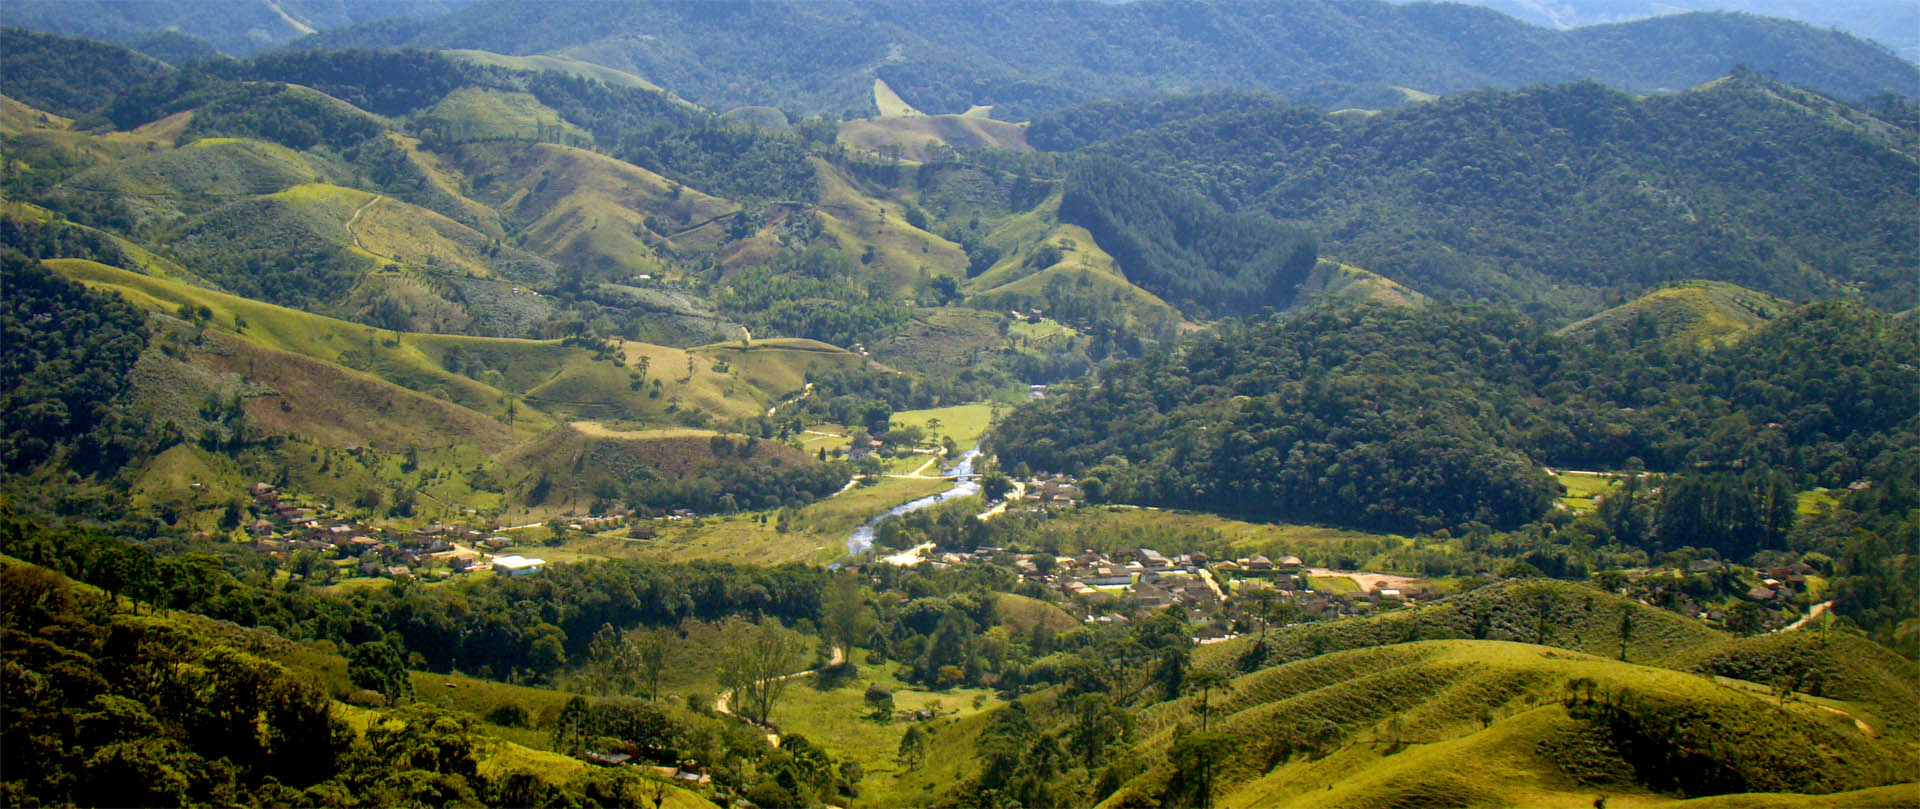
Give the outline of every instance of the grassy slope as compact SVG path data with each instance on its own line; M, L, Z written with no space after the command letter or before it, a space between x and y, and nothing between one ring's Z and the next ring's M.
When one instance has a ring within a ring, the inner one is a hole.
M1808 700L1775 705L1763 690L1720 683L1710 678L1531 645L1488 641L1430 641L1361 649L1298 661L1237 678L1227 692L1214 695L1212 728L1247 741L1231 752L1224 806L1590 805L1595 791L1649 800L1661 798L1637 783L1609 745L1595 744L1557 702L1571 680L1586 678L1606 690L1686 703L1696 720L1723 728L1746 741L1719 751L1724 759L1763 762L1775 772L1824 772L1832 785L1873 786L1894 775L1907 753L1880 746L1845 719ZM1164 750L1176 725L1194 722L1198 696L1151 708L1142 752ZM1327 756L1289 756L1268 745L1275 739L1302 739L1328 721L1339 746ZM1129 785L1134 791L1157 789L1164 764ZM1594 784L1597 775L1612 776L1610 783Z
M876 77L873 84L873 93L875 104L881 116L885 118L916 117L925 115L905 101L883 80Z
M4 95L0 95L0 134L12 135L31 129L41 129L64 130L71 126L72 119L56 115L36 108Z
M840 144L871 151L889 145L901 147L900 157L910 161L925 162L933 155L935 146L942 145L956 149L995 148L1022 151L1033 151L1026 140L1024 126L981 117L951 115L887 117L844 122L839 128L837 139Z
M1299 309L1318 304L1359 303L1371 302L1394 306L1421 306L1431 301L1427 296L1370 271L1322 258L1301 285L1299 297L1295 299L1292 309Z
M633 74L585 61L555 55L507 55L481 50L453 49L442 52L457 59L473 63L522 71L549 71L598 80L610 85L664 92L659 86Z
M1041 600L1009 593L1002 593L997 595L995 608L1001 624L1017 637L1031 632L1036 625L1051 633L1069 632L1080 627L1080 622L1067 612L1052 604Z
M866 774L860 785L863 793L856 806L910 806L924 803L917 792L918 774L908 774L896 758L900 739L911 723L904 721L884 723L869 718L863 698L867 685L876 684L892 691L896 712L933 708L942 718L931 723L944 726L963 721L999 704L990 690L962 688L936 692L914 688L899 680L884 666L861 665L857 677L836 687L824 688L813 678L790 686L770 718L785 733L802 735L834 756L858 762Z
M1792 304L1769 295L1724 282L1689 281L1654 290L1633 301L1601 312L1562 328L1560 334L1578 337L1631 326L1642 318L1650 319L1658 337L1679 346L1707 347L1736 340L1748 330L1787 311Z
M854 181L828 162L816 158L814 162L819 182L819 207L825 232L843 250L858 256L870 245L877 255L869 266L881 269L896 287L917 281L920 276L940 274L963 277L968 260L961 248L950 240L907 224L904 205L864 194Z
M652 172L593 152L559 145L499 142L470 144L459 149L455 162L477 188L476 195L483 201L529 223L521 244L527 249L561 262L590 269L600 276L623 278L642 273L660 274L663 264L657 253L662 247L679 246L674 240L705 223L738 210L737 204L683 187ZM693 247L710 247L703 241L710 235L702 231L686 234Z
M450 93L432 108L420 114L422 118L446 122L456 140L506 138L529 139L541 134L544 139L566 139L591 142L590 135L564 119L554 110L541 103L532 94L468 87L462 87Z
M1003 258L966 285L974 298L992 301L997 298L1016 296L1040 297L1050 281L1058 276L1071 286L1089 289L1123 302L1128 310L1146 315L1179 319L1179 314L1171 305L1128 281L1112 259L1083 227L1058 224L1057 215L1061 197L1057 192L1030 211L1007 217L988 234L986 244L1002 251ZM1036 266L1027 259L1037 250L1049 244L1062 250L1061 260L1046 266Z

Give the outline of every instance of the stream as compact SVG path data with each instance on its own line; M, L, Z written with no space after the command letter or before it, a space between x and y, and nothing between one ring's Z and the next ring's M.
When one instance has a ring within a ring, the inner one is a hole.
M847 540L848 555L858 555L872 547L875 529L879 522L889 516L905 514L939 504L951 498L967 497L980 493L979 481L973 475L973 462L980 452L977 448L963 453L955 464L943 471L942 477L959 477L950 489L897 506L871 519L852 532Z

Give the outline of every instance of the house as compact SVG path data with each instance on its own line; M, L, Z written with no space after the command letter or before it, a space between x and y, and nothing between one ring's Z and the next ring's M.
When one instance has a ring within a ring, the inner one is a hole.
M1164 608L1174 603L1174 597L1171 592L1155 585L1142 583L1133 588L1132 594L1142 606L1151 609Z
M263 519L259 519L254 521L247 526L248 533L254 536L264 536L269 535L273 532L274 526L269 522Z
M1144 568L1153 569L1163 569L1171 566L1171 562L1162 554L1152 549L1142 548L1136 552L1137 559Z
M1263 555L1255 555L1245 561L1244 567L1247 571L1255 573L1264 573L1273 571L1274 565L1272 561L1267 557Z
M1401 590L1389 588L1384 588L1374 591L1373 595L1376 601L1391 601L1400 602L1406 600Z
M627 764L633 757L628 753L616 753L608 754L595 751L588 751L581 754L581 759L589 763L601 766L617 766Z
M1299 572L1303 565L1302 559L1289 555L1280 557L1275 563L1280 572L1295 574Z
M1747 592L1747 597L1754 600L1764 602L1773 600L1777 594L1774 590L1763 585L1756 585Z
M493 558L492 569L496 574L510 576L519 576L528 574L538 570L546 564L544 560L536 558L528 558L515 555L507 555Z

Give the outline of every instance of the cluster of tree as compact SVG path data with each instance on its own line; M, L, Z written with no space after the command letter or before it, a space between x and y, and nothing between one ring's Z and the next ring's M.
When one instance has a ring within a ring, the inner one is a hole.
M0 26L0 75L5 76L6 95L22 103L63 117L78 118L98 108L103 102L122 91L167 73L167 66L121 47L91 41L39 33L9 26Z
M1852 288L1875 305L1904 309L1917 295L1910 259L1920 247L1902 214L1920 204L1920 164L1908 156L1920 133L1899 121L1738 70L1733 79L1697 92L1639 98L1589 83L1506 91L1474 92L1345 124L1311 109L1214 96L1182 101L1109 102L1058 114L1042 131L1071 146L1134 111L1152 120L1161 106L1209 112L1145 128L1112 126L1115 136L1084 146L1219 201L1231 211L1257 210L1318 232L1327 250L1433 295L1531 304L1556 315L1576 311L1594 295L1636 290L1685 276L1724 279L1799 300L1842 294Z
M128 373L147 345L148 333L144 315L119 298L89 291L7 246L0 249L0 333L7 348L0 358L0 467L12 474L38 464L102 426L110 417L108 407L126 386ZM87 472L115 468L124 455L110 450L104 432L73 458L73 467Z
M852 286L854 260L840 251L817 244L796 257L785 257L775 266L750 267L713 284L715 305L761 334L810 338L842 347L863 343L870 345L896 332L911 316L911 310L872 290Z
M188 139L217 136L259 138L302 151L324 145L336 151L344 151L382 134L383 128L379 122L357 110L343 106L325 97L283 85L249 83L238 85L215 101L198 108L183 134Z
M1784 528L1782 493L1788 485L1846 485L1876 463L1914 448L1920 372L1901 365L1920 345L1920 330L1909 322L1844 302L1805 307L1759 328L1732 347L1668 351L1656 344L1640 352L1557 337L1511 313L1455 307L1326 311L1223 327L1177 351L1108 367L1097 378L1016 410L998 428L995 444L1002 466L1074 472L1091 499L1189 506L1272 517L1425 532L1472 522L1509 527L1537 519L1549 506L1552 484L1535 464L1737 471L1768 467L1790 477L1752 484L1760 501L1717 498L1725 509L1696 497L1672 497L1663 518L1670 530L1704 538L1738 535L1733 551L1778 544ZM1697 534L1701 518L1718 513L1730 534Z
M858 795L855 785L861 776L858 763L838 761L803 736L794 733L781 738L778 748L770 746L760 730L721 718L707 716L663 702L622 698L591 700L575 697L562 708L551 729L557 748L570 751L625 752L641 761L676 767L688 761L702 762L719 787L762 806L816 806L840 802Z
M674 479L655 477L634 481L627 488L627 500L633 507L654 509L687 508L707 513L731 513L736 511L796 507L830 495L846 483L850 473L844 464L815 462L807 458L795 463L758 463L743 460L705 465L692 475Z
M344 597L312 591L297 577L286 587L265 586L271 570L257 566L261 560L235 560L229 573L220 557L198 551L160 557L141 545L85 529L44 529L8 514L0 522L0 552L62 572L114 594L155 606L185 610L251 627L266 627L287 638L329 640L344 646L386 642L414 668L540 678L558 671L573 657L584 657L599 628L674 625L685 619L716 620L735 615L764 615L790 621L819 619L821 570L795 566L764 568L706 564L674 565L616 562L555 566L538 576L494 578L465 582L454 588L395 587L363 590Z
M631 772L595 771L561 786L527 774L483 775L479 770L480 743L469 721L420 703L382 714L359 734L336 714L330 694L310 674L268 657L276 650L262 639L220 631L197 618L123 612L114 598L103 598L43 568L10 562L0 569L0 585L10 595L0 607L0 664L10 688L0 711L0 794L9 805L157 806L206 804L359 807L406 805L515 805L642 806L661 789Z
M108 265L131 269L138 266L115 241L101 232L59 223L0 215L0 244L33 259L66 258L81 258Z
M1229 214L1195 194L1172 188L1112 159L1092 158L1076 164L1068 173L1059 215L1062 222L1084 226L1133 283L1156 294L1185 311L1208 315L1247 314L1269 307L1283 308L1292 302L1295 290L1318 261L1316 242L1306 232L1255 214Z

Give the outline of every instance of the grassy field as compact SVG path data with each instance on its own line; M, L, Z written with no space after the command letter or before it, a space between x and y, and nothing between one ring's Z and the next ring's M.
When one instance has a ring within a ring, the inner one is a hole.
M1307 582L1308 588L1316 591L1337 594L1359 594L1359 585L1353 579L1340 576L1331 576L1329 577L1308 577Z
M876 107L881 117L886 118L916 117L925 115L901 98L883 79L875 78L873 86L873 94Z
M920 410L900 411L893 414L892 423L897 426L916 426L928 431L930 435L950 435L962 450L973 448L985 432L993 416L993 406L981 403ZM937 429L930 428L931 423L936 419L940 422Z
M825 564L846 556L846 537L861 524L892 507L948 488L953 484L943 480L887 478L872 486L857 486L841 494L804 507L792 515L788 532L779 532L777 513L751 512L661 523L657 539L642 541L628 540L619 532L570 539L563 549L584 557L702 559L754 564L774 564L797 561Z
M1403 536L1310 525L1247 522L1202 512L1119 506L1087 507L1060 514L1040 525L1039 530L1074 540L1061 547L1115 550L1147 545L1163 553L1172 554L1222 546L1236 557L1296 555L1306 559L1317 555L1350 557L1358 569L1381 569L1367 563L1381 553L1411 544L1414 540Z
M1616 485L1618 477L1610 474L1572 471L1562 471L1555 476L1567 492L1558 499L1560 503L1576 514L1592 513L1597 507L1595 499Z
M886 666L860 665L857 677L826 691L815 678L790 686L770 718L785 733L802 735L834 756L858 762L867 774L861 785L864 795L859 805L888 806L913 805L919 801L916 779L905 771L896 758L901 736L912 723L901 721L883 723L869 718L863 695L868 685L877 684L892 691L897 712L931 708L941 717L921 727L950 725L1001 704L989 690L957 688L939 692L913 688L893 675ZM900 795L902 788L917 794L912 797Z

